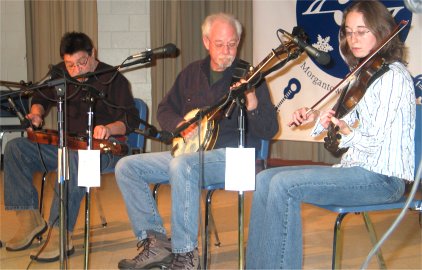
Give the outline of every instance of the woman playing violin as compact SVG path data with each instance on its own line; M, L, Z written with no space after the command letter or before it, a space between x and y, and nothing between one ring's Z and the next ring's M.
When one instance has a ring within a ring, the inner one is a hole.
M414 177L414 165L415 97L412 79L404 64L404 47L397 35L380 50L377 56L382 57L388 68L384 73L367 86L365 94L353 109L340 118L335 117L335 110L308 113L308 108L301 108L294 112L290 124L299 125L317 120L311 135L316 135L327 129L331 123L337 126L341 136L339 147L349 149L342 157L340 164L332 166L302 166L273 168L263 171L257 175L256 188L253 199L247 251L247 268L286 269L302 269L302 238L300 206L302 202L325 205L334 204L349 205L376 204L396 201L402 197L405 187L405 180L412 181ZM340 50L347 64L352 68L368 55L387 37L392 33L396 24L391 14L381 2L367 1L353 1L345 10L340 30Z

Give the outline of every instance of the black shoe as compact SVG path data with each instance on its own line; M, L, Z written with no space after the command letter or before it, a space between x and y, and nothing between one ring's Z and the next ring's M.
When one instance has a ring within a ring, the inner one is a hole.
M138 250L142 249L138 255L132 259L125 259L121 260L118 264L118 269L147 269L155 267L160 268L168 268L172 260L171 245L170 241L158 239L153 236L149 236L148 238L140 241L137 245Z
M196 269L201 269L199 253L197 248L196 247L193 251L185 253L175 253L171 264L170 269L180 270L182 269L186 270L191 269L198 270Z
M30 255L31 260L34 260L38 262L43 262L45 263L59 261L60 257L60 254L56 256L40 256L43 255L47 255L42 253L41 253L38 258L36 255ZM75 249L73 245L71 248L72 249L67 250L66 254L67 256L71 256L73 253L74 255Z

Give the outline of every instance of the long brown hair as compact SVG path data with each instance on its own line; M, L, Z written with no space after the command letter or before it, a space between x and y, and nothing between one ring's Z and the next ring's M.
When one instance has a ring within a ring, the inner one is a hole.
M347 64L351 67L356 66L361 59L355 57L352 53L346 41L345 28L345 23L347 15L352 11L362 13L366 27L373 33L376 38L378 46L387 36L389 36L397 25L393 17L386 7L380 2L376 0L359 0L354 2L345 9L340 29L340 50L344 57ZM389 63L397 61L404 63L404 44L400 41L399 36L396 36L380 50L379 55L385 59L386 63Z

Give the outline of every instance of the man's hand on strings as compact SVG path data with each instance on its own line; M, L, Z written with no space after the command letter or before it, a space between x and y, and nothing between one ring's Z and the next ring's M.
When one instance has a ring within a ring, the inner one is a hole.
M125 124L121 121L117 121L104 125L96 125L93 131L93 138L98 139L109 139L110 136L115 135L124 135L126 132L126 128Z
M109 128L107 126L101 125L96 125L93 132L93 138L96 139L107 139L111 136L111 132Z
M246 109L249 111L251 111L257 108L258 104L258 100L255 93L255 88L253 87L249 89L248 88L245 92L246 102ZM242 85L242 84L246 84L246 80L241 78L239 82L237 82L230 87L230 90L232 90Z
M45 111L42 105L38 104L33 104L31 107L30 111L26 116L26 117L31 123L33 127L38 128L42 126L43 122L43 116ZM29 126L28 130L32 131L33 128Z
M37 113L30 113L26 115L26 118L31 122L32 126L37 128L42 126L43 122L43 116ZM32 127L27 127L29 128L27 129L32 131Z

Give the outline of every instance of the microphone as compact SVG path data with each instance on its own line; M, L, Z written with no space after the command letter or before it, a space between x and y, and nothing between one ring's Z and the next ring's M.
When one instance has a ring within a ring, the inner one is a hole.
M158 140L167 144L170 143L174 136L172 133L165 131L158 131L156 127L150 125L146 127L145 130L135 129L134 128L134 132L138 133L147 137Z
M169 43L165 45L165 46L153 49L149 49L143 52L141 52L130 56L125 60L129 60L139 58L143 58L150 57L154 55L170 55L174 54L177 50L177 48L174 44L170 43Z
M297 35L293 35L287 32L282 29L279 29L283 34L287 36L290 40L297 44L300 48L305 50L309 56L310 56L316 60L319 64L323 65L327 65L331 60L331 58L329 54L325 52L319 50L314 47L306 42L305 40L300 39Z
M21 112L17 107L12 98L9 95L8 100L8 102L11 107L11 108L16 114L19 119L22 126L22 127L26 129L27 128L31 126L31 125L30 121L26 118L24 116Z

